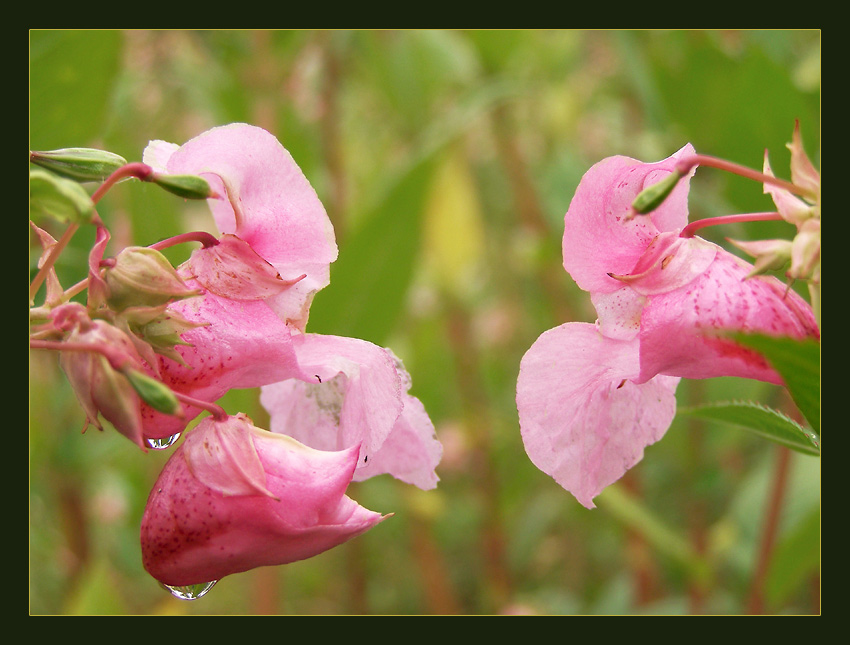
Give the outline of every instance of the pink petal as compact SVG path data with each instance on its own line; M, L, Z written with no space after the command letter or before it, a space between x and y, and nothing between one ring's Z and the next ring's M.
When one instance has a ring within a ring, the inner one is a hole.
M195 278L202 286L217 295L236 300L259 300L271 298L287 289L296 281L284 281L275 268L258 255L248 244L232 234L224 234L217 245L195 250L188 261L180 267L182 276Z
M406 394L410 386L409 377L398 359L389 351L362 340L324 335L308 334L294 339L300 367L306 375L314 375L306 381L294 379L262 387L261 402L270 413L270 430L291 436L315 449L336 450L360 444L357 481L384 473L424 488L433 487L437 480L434 470L441 456L441 447L434 437L433 425L418 400Z
M287 437L255 428L248 418L240 415L222 422L209 418L197 426L168 461L150 495L142 521L141 536L143 563L147 571L159 581L172 586L192 585L218 580L225 576L261 566L284 564L314 556L359 535L384 519L381 515L363 508L344 494L357 460L357 447L339 453L312 450ZM217 483L211 487L206 483L217 476L205 458L197 459L198 450L188 450L187 445L215 444L221 453L256 453L265 476L267 488L271 495L228 490L224 494ZM216 426L223 423L237 423L240 427L238 432L214 433ZM205 473L200 479L194 475L198 472Z
M207 293L203 296L174 303L171 308L190 322L207 323L203 326L183 332L182 339L191 346L177 346L177 351L183 358L185 366L165 357L160 357L160 370L164 382L178 392L209 402L216 401L230 389L257 387L301 374L292 344L290 328L262 301L236 301ZM145 406L143 410L145 436L152 439L167 437L182 431L188 421L201 412L197 407L185 406L185 419L159 413Z
M333 228L321 203L312 187L288 152L272 134L260 128L244 124L233 124L211 129L186 143L167 157L168 173L201 175L210 182L212 189L224 197L208 200L219 229L224 233L233 233L246 242L264 259L275 267L283 279L291 280L307 275L285 293L272 299L271 304L283 319L303 320L305 300L329 283L329 264L338 257ZM158 144L151 157L164 157L162 144Z
M434 426L421 402L414 397L405 394L403 398L404 406L401 415L394 425L388 437L377 451L373 453L363 465L355 471L353 481L362 481L381 474L390 474L395 478L424 490L435 489L439 480L435 470L441 460L443 451L441 443L436 439Z
M706 378L720 376L738 376L781 384L781 378L768 365L762 356L719 336L722 332L733 331L799 338L819 338L819 331L810 307L804 300L773 277L761 276L746 279L753 266L721 249L708 270L697 279L680 289L651 297L643 312L640 335L641 351L641 374L637 383L661 373L686 378Z
M628 275L612 275L619 281L628 285L638 293L644 295L659 294L674 290L686 285L704 272L711 264L720 248L698 237L688 238L681 238L677 231L660 233L649 245Z
M610 157L594 165L581 180L565 217L565 230L563 240L564 267L581 289L592 292L611 292L621 287L608 274L629 274L644 251L660 232L679 230L688 223L687 199L690 175L682 179L660 207L647 216L639 216L627 220L632 202L643 189L661 180L670 173L679 159L693 153L693 148L688 144L672 156L660 162L648 164L623 156Z
M642 459L644 448L660 439L669 427L675 414L676 404L674 392L679 379L661 376L639 386L629 381L639 372L639 346L637 340L625 341L603 337L592 324L568 323L543 334L522 358L517 388L517 403L522 436L526 451L534 464L572 494L587 508L594 508L593 498Z

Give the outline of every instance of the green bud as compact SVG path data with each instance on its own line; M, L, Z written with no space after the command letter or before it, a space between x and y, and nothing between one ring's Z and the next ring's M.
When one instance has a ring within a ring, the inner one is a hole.
M790 262L792 255L792 241L778 239L750 241L741 241L730 239L730 243L755 258L753 270L748 274L747 278L766 274L770 272L782 270Z
M175 175L157 174L152 177L151 181L169 192L186 199L206 199L212 197L213 193L207 181L200 177L189 175Z
M673 190L683 175L674 171L663 180L643 190L635 199L632 204L632 207L637 214L646 214L657 208Z
M156 410L168 414L178 416L182 414L182 408L173 391L163 383L132 368L128 368L122 372L141 399Z
M79 182L96 181L102 181L115 171L127 164L127 160L116 154L101 150L85 148L68 148L41 152L30 152L30 161L59 175Z
M94 213L94 205L88 193L77 183L42 169L34 168L30 170L30 219L34 220L44 216L48 216L64 222L78 223L90 221Z
M118 310L141 306L150 307L160 305L175 299L180 299L197 295L198 291L187 286L165 256L157 250L145 247L127 247L116 256L114 265L104 270L104 278L109 289L108 301L110 306Z

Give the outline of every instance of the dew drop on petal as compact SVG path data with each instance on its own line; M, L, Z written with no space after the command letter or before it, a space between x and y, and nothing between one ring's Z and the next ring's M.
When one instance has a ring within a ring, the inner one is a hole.
M181 435L180 433L177 433L168 437L159 438L155 439L147 438L145 440L148 446L155 450L163 450L168 448L178 441Z
M160 582L160 585L178 599L185 600L194 600L202 597L211 590L218 581L212 581L205 583L200 583L192 585L178 586L170 586Z

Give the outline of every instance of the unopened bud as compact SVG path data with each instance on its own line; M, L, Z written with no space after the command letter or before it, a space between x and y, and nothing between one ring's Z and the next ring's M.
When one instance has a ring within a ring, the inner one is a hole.
M176 313L165 305L155 307L131 307L122 312L118 319L126 322L128 330L136 337L146 344L156 353L174 360L180 364L184 364L182 357L174 348L178 345L191 345L180 338L184 332L206 325L208 323L197 323L189 321Z
M167 414L181 416L182 408L173 391L163 383L135 369L129 368L122 372L141 399L154 409Z
M145 247L127 247L116 256L114 265L104 270L104 277L110 291L108 301L110 306L120 310L135 306L157 306L174 299L181 299L197 295L198 291L192 289L186 285L164 255L157 250Z
M142 421L139 397L127 378L113 368L111 361L105 357L99 348L107 348L113 357L120 356L124 365L141 364L141 360L130 339L119 329L101 320L89 320L77 309L73 309L65 322L72 328L65 341L78 345L91 345L92 351L72 350L60 352L60 363L87 417L87 421L101 429L100 414L122 434L142 448Z
M201 177L189 175L172 175L155 173L150 180L167 191L186 199L206 199L217 196L210 187L208 182Z
M672 173L659 182L643 190L635 199L632 204L632 209L638 214L646 214L657 208L667 198L683 175L674 170Z
M88 193L78 183L41 169L35 168L30 170L30 219L38 219L43 216L49 216L63 222L77 223L90 221L94 213L94 205Z
M743 241L730 240L728 241L749 255L755 258L754 269L748 274L748 278L769 272L781 270L791 261L792 253L792 242L788 240L777 239L773 240Z
M42 167L50 170L66 178L80 182L95 181L101 181L123 166L128 163L124 158L114 153L95 149L83 148L68 148L49 151L40 151L30 152L30 161Z
M821 249L820 219L806 221L801 227L792 244L791 255L791 267L788 274L791 278L806 280L816 284L820 283Z

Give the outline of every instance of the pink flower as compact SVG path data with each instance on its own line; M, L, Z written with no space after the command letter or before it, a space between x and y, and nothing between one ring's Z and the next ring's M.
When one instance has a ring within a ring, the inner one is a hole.
M442 447L434 435L434 427L420 401L407 393L411 386L410 379L401 362L392 352L362 340L325 335L305 334L294 339L295 352L302 370L311 377L302 380L294 379L262 387L261 402L270 413L271 431L286 434L312 447L323 450L338 450L359 445L359 458L354 480L360 481L387 472L396 478L424 489L434 488L438 480L435 469L442 455Z
M410 380L400 361L391 352L361 340L304 333L313 294L328 284L328 265L337 257L333 231L319 200L293 161L272 135L256 127L236 124L210 130L181 147L154 141L145 151L145 162L164 172L204 176L219 198L209 200L216 223L223 234L217 245L198 249L179 271L187 284L205 295L172 304L173 310L188 322L203 324L184 333L181 338L191 345L177 348L185 364L165 358L159 360L163 381L182 394L213 402L229 389L264 386L263 401L271 415L271 429L320 450L339 450L359 446L356 481L385 473L423 488L434 488L442 449L421 403L409 394ZM163 438L181 431L182 421L145 409L146 437ZM184 405L187 418L192 419L200 409Z
M292 349L291 335L304 329L313 295L329 283L329 265L338 255L332 226L314 190L290 156L273 135L260 128L243 124L232 124L207 131L182 146L153 140L144 152L143 161L161 173L199 175L207 180L217 197L207 200L217 225L223 233L217 245L197 249L178 271L188 286L198 289L203 295L171 304L170 309L183 320L198 326L182 334L183 344L176 349L183 361L162 357L157 368L164 383L182 394L211 403L231 389L255 387L293 377L303 377ZM144 406L145 437L156 440L178 434L201 409L186 405L183 420L163 414Z
M208 200L216 225L222 233L232 234L249 245L252 250L277 270L284 281L295 281L288 289L268 299L269 306L284 320L303 328L312 295L329 284L329 265L338 257L333 227L316 193L288 152L273 135L259 127L237 123L211 129L179 147L162 141L151 141L143 156L144 162L158 170L173 174L199 175L208 181L212 190L220 197Z
M312 557L357 536L385 518L358 505L344 494L357 463L358 447L337 451L313 450L288 437L256 428L244 414L220 420L210 417L200 423L167 462L150 495L141 525L141 542L144 568L157 580L171 586L185 586L217 581L225 576L261 566L278 565Z
M517 402L524 445L532 461L591 509L593 498L641 459L644 448L662 437L675 415L675 389L679 379L736 376L778 383L782 380L760 355L721 336L726 331L755 332L796 337L820 337L810 305L772 277L748 277L754 267L723 249L700 238L679 235L688 222L687 198L690 175L682 178L664 202L648 216L634 216L630 205L641 191L667 177L682 157L693 154L690 144L662 162L647 164L625 157L610 157L593 166L582 179L565 217L563 245L564 267L581 288L589 292L598 315L596 325L570 323L544 333L523 358L517 388Z

